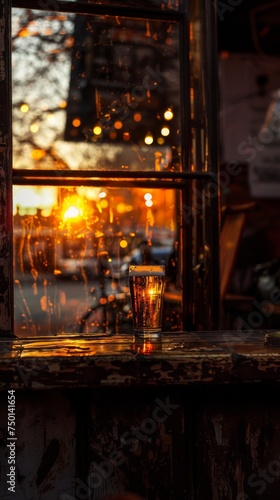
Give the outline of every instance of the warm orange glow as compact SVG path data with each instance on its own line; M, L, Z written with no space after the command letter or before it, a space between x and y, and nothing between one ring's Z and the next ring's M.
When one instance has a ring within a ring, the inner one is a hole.
M27 28L23 28L18 34L19 37L28 37L30 34L29 30Z
M116 208L118 213L121 214L128 212L130 212L135 208L131 205L128 205L124 203L120 202L121 203L118 203Z
M122 122L118 120L118 122L117 120L114 124L114 128L118 130L119 130L123 127L123 123Z
M96 125L93 129L93 133L98 136L102 134L102 128L98 125Z
M164 113L164 119L167 120L171 120L173 117L174 116L172 111L169 107Z
M146 31L145 36L150 37L151 37L150 22L148 21L146 21Z
M77 128L78 127L81 125L81 122L79 118L75 118L74 120L73 118L72 125Z
M130 137L130 133L128 132L124 132L123 135L123 140L125 141L129 141L131 136Z
M63 109L67 107L67 102L64 100L59 103L59 107Z
M114 214L111 206L109 209L109 223L112 224L114 219Z
M89 200L98 200L99 196L99 193L100 189L95 187L96 188L92 187L81 186L77 187L77 193L79 196L80 197L85 198Z
M73 38L75 37L70 37L66 39L64 43L65 45L65 47L69 48L73 47L75 39Z
M151 352L151 351L155 349L155 345L149 342L145 342L142 349L142 352L147 354Z
M194 100L194 89L192 86L190 89L190 97L192 103Z
M32 150L31 154L31 158L35 160L39 160L43 158L46 154L45 150L39 149L36 149Z
M82 210L75 206L71 206L65 211L63 216L64 220L72 219L80 217L82 214Z
M63 202L62 215L63 220L66 221L77 219L79 219L85 215L84 211L85 213L83 198L75 194L69 194L64 200Z
M142 117L140 113L135 113L133 119L134 117L134 121L139 122L142 120Z
M165 137L166 137L170 134L170 130L167 126L163 126L165 127L162 127L161 132L161 134Z
M150 145L152 144L154 139L153 140L153 136L149 133L145 136L144 140L145 144Z
M108 201L106 199L102 199L100 202L100 205L102 209L104 209L108 207Z
M124 249L125 248L128 246L128 242L125 240L121 240L120 243L120 247Z
M194 37L194 29L193 22L190 22L189 29L189 35L190 41L193 41Z
M159 137L157 138L157 142L159 145L163 145L165 142L164 138L163 137Z

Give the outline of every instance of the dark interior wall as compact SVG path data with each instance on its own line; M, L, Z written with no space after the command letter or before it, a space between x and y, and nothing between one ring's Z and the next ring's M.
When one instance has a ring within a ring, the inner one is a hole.
M234 384L181 387L122 389L82 390L16 391L17 410L16 415L17 434L16 455L16 494L7 494L8 457L12 454L6 440L6 392L0 393L0 436L1 480L0 487L1 499L15 498L19 500L38 498L42 500L105 500L106 495L117 495L129 491L139 495L145 500L153 500L258 499L275 500L279 494L280 456L279 449L280 425L280 403L275 397L278 387L264 383Z
M250 0L225 0L223 1L217 1L218 44L220 51L258 53L260 50L265 53L272 55L280 55L280 34L279 30L280 20L280 1Z
M228 122L221 117L220 129L221 173L226 171L228 162L232 160L238 164L238 175L231 175L226 178L222 176L221 197L222 208L255 202L255 208L247 212L241 239L236 250L236 258L228 293L249 295L260 300L268 299L263 279L260 286L259 274L255 272L257 266L271 263L273 267L263 271L268 274L268 287L280 287L280 220L279 216L280 202L280 182L276 175L270 186L263 184L263 195L252 194L252 187L250 183L250 154L244 154L242 159L238 154L234 157L237 147L243 141L248 141L248 137L257 138L261 123L261 115L265 118L267 106L272 100L272 90L280 88L280 1L268 2L261 0L229 0L217 3L217 25L220 68L220 85L221 89L220 116L225 112L224 94L233 98L225 111L232 110L227 114ZM272 154L264 144L258 144L259 164L265 170L263 150L276 159L280 151L280 145L276 143ZM234 328L234 322L239 313L237 301L223 305L232 308L232 314L227 317L227 323L221 326ZM276 307L273 316L265 319L265 325L275 328L280 327L280 316ZM224 73L231 67L223 62L233 60L239 73L233 81ZM244 320L254 309L253 303L247 302ZM224 89L226 85L244 87L244 93L233 92L234 87ZM258 114L253 112L249 122L249 114L254 106L262 108ZM248 84L250 69L255 76L250 77L251 86ZM239 95L242 96L244 107L240 106ZM273 163L277 173L277 160ZM248 122L248 129L244 127L244 122ZM229 148L231 139L234 146ZM226 122L227 132L223 130ZM242 129L242 135L238 129ZM269 71L264 70L268 67Z

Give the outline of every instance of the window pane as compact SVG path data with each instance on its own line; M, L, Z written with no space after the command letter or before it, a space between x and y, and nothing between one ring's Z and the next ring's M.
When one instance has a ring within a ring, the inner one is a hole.
M47 186L14 186L14 223L15 333L20 336L39 335L55 335L59 333L100 332L130 332L132 324L128 283L128 268L130 264L165 264L167 279L164 307L164 329L169 331L181 329L181 269L178 252L180 246L178 221L179 193L172 190L79 187L75 188Z
M21 9L13 9L13 120L14 168L39 169L162 170L181 170L179 99L178 25L174 22L132 19L118 17L79 15Z

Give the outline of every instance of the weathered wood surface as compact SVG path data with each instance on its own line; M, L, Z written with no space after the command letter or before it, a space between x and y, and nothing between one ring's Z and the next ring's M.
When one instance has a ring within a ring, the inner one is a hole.
M7 495L6 483L8 450L7 445L7 391L0 391L0 500L39 498L43 500L103 500L107 494L118 494L129 491L139 494L145 500L253 500L259 498L274 500L279 499L280 457L280 415L279 384L268 383L250 384L200 385L196 386L131 388L110 387L95 389L82 389L42 391L21 390L16 392L16 446L17 468L16 495Z
M126 491L137 493L145 500L183 500L186 496L188 474L185 465L185 422L184 405L176 393L154 388L147 392L139 388L135 394L135 389L106 388L95 391L74 388L70 391L33 391L27 390L15 391L16 405L16 481L15 494L7 491L8 458L9 454L7 435L7 391L0 391L0 499L5 500L12 498L19 500L39 499L44 500L103 500L108 494L120 494Z
M260 385L254 384L243 384L216 386L197 394L193 418L195 423L193 430L196 437L196 452L194 469L198 479L195 489L195 499L232 500L275 500L280 498L280 413L279 384L261 383Z
M10 333L13 329L12 323L13 313L12 299L13 281L11 276L12 264L12 209L11 188L12 164L11 160L12 154L12 141L11 114L12 110L11 103L11 63L9 58L10 44L8 26L10 4L7 0L1 0L0 3L0 208L1 206L0 215L0 333Z
M280 347L267 347L264 342L266 332L225 332L217 332L170 334L164 334L158 339L140 339L130 335L124 335L92 337L88 336L54 337L7 341L0 341L0 389L11 388L51 388L115 386L180 385L203 383L221 383L245 381L280 380Z
M83 482L89 486L84 492L90 493L90 498L95 500L100 499L109 494L117 494L127 490L140 494L142 499L148 498L152 500L175 499L182 499L186 498L188 475L185 462L185 425L184 405L178 395L154 389L151 391L145 392L129 390L125 392L109 391L92 398L89 420L89 470L88 475Z
M108 338L62 338L1 342L0 439L0 496L3 500L38 498L42 500L104 500L107 495L132 491L146 500L253 500L259 498L274 500L279 497L280 459L280 348L264 345L265 331L243 334L236 332L215 332L197 334L163 335L159 341L140 341L131 336L119 336ZM8 467L7 389L16 388L16 496L7 496L6 480Z
M8 445L13 442L8 440L7 416L8 404L6 392L0 392L0 488L0 500L12 499L21 500L42 499L47 500L60 499L63 493L67 491L73 492L75 488L76 464L76 443L75 439L76 425L76 415L77 409L71 405L71 401L65 393L55 391L43 392L17 391L15 398L15 434L16 484L14 493L8 490L7 475L10 471L9 458L10 453Z

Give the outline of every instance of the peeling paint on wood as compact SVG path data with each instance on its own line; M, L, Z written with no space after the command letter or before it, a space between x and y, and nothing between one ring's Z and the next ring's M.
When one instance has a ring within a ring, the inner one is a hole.
M280 450L279 446L280 430L279 418L280 414L280 405L278 398L274 398L276 386L264 385L260 386L248 384L241 384L220 388L212 389L197 402L195 419L197 432L196 447L201 452L197 456L197 474L203 478L203 482L197 484L197 498L211 498L221 500L225 498L234 500L262 498L273 500L279 497ZM217 435L224 439L217 439Z
M141 495L144 500L229 500L261 498L272 500L279 497L280 453L280 348L268 348L264 343L265 332L253 332L243 343L233 338L224 342L222 332L163 334L161 340L153 341L153 349L148 351L140 340L131 335L91 338L86 336L5 341L0 342L1 384L0 399L0 459L4 466L0 471L1 485L6 471L7 427L6 389L16 388L17 452L17 466L19 499L32 498L68 500L83 498L98 500L109 494L119 494L129 490Z
M35 393L24 391L16 394L16 476L17 477L15 498L22 500L38 499L45 500L60 499L64 492L74 493L75 489L74 485L76 472L75 434L76 430L76 409L71 406L71 399L61 392ZM0 499L11 498L7 494L8 451L7 444L7 392L0 393L0 428L3 432L3 437L0 441Z
M235 338L224 343L221 332L197 332L181 334L163 334L161 339L149 340L150 351L145 348L145 340L135 339L133 335L124 335L92 337L86 335L66 337L62 336L10 341L0 341L0 357L1 363L0 388L40 388L71 387L74 383L77 387L165 385L179 385L241 382L280 381L280 348L265 346L264 341L265 332L252 332L250 339L237 344Z
M176 440L183 442L184 435L183 428L184 417L183 406L178 401L171 397L173 407L168 414L164 412L165 397L154 399L153 394L147 394L144 399L127 394L130 399L120 398L115 394L110 393L110 399L102 398L92 400L89 435L90 443L90 469L89 480L90 499L97 500L106 495L123 493L124 483L127 490L136 492L146 498L161 500L168 498L185 498L185 488L186 476L182 461L180 466L175 466L174 448L176 449ZM183 460L183 448L181 448L180 454ZM181 491L178 495L178 485ZM162 407L157 406L162 403Z

